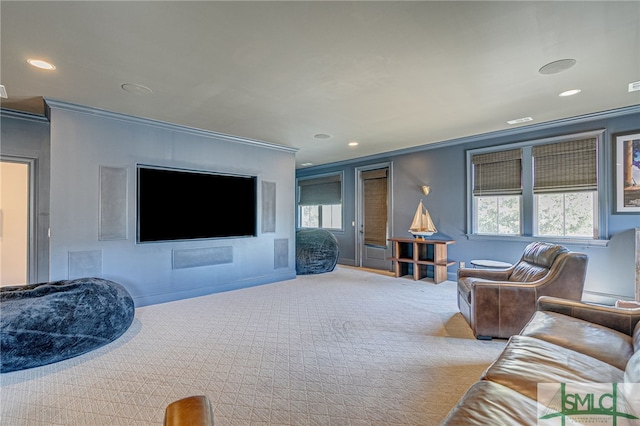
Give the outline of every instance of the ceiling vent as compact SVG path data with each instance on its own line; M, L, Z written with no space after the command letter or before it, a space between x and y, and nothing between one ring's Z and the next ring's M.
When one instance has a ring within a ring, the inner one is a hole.
M531 117L524 117L522 118L516 119L507 121L507 123L512 125L515 124L519 124L531 121L534 119Z
M636 81L636 82L629 83L628 90L630 92L639 91L640 89L640 81Z
M3 98L8 98L8 97L5 86L0 84L0 97Z

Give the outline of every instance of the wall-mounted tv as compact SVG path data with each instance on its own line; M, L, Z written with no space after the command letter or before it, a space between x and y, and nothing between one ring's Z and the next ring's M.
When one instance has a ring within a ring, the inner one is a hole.
M233 237L248 237L257 235L257 177L234 175L210 172L138 165L137 170L137 242L152 242Z

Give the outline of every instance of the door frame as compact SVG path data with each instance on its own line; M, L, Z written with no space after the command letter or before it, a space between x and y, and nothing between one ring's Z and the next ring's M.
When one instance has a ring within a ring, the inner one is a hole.
M32 283L36 280L38 275L37 262L37 243L35 203L36 185L36 159L32 158L4 155L0 155L0 162L6 162L22 164L26 164L28 168L28 187L27 228L27 280L24 284Z
M362 176L362 172L384 168L388 168L387 185L387 231L389 237L393 235L393 179L393 161L372 164L355 168L355 237L355 262L357 267L362 267L362 261L364 244L363 235L360 231L364 221L364 217L363 200L364 194Z

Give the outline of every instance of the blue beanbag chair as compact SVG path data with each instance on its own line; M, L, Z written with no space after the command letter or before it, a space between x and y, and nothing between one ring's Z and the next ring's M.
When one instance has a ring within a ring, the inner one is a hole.
M339 246L336 237L329 231L322 229L301 229L296 232L296 271L297 275L318 274L333 271L337 263L339 254Z
M98 348L117 339L128 329L133 320L135 311L132 297L122 285L108 280L96 278L77 279L20 286L0 287L0 373L26 369L48 364L74 357Z

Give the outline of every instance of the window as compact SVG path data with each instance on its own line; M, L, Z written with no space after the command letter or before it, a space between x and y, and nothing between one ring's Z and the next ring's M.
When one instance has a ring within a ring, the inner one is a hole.
M522 185L521 180L522 170L521 159L522 155L521 148L487 153L477 154L472 156L474 182L473 186L474 206L474 233L481 234L506 235L519 235L521 231L521 203Z
M597 207L597 187L598 183L597 172L597 138L584 139L537 145L532 148L533 167L534 219L534 235L547 236L598 238Z
M491 197L487 196L478 196L476 200L477 234L491 234L520 235L520 196L495 196Z
M342 229L342 178L341 174L305 179L300 179L298 182L299 227L308 228Z
M535 196L536 225L538 229L534 230L534 235L547 236L588 237L598 238L594 233L594 219L597 213L596 192L570 192L555 194L541 194Z
M602 130L577 135L509 145L497 150L493 148L469 151L467 155L469 172L469 233L479 235L553 237L560 240L564 238L595 239L602 238L601 218L605 215L601 210L606 207L601 199L603 184L598 180L599 156Z

